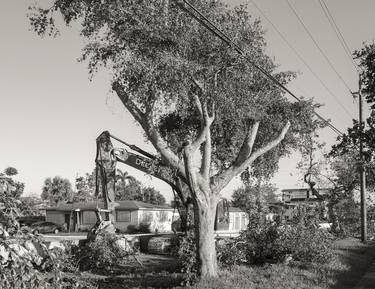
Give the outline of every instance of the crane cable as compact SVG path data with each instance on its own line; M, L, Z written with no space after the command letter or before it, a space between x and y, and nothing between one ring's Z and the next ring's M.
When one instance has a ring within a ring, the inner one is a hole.
M248 57L242 49L236 44L223 32L214 24L208 19L198 10L191 4L186 0L173 0L176 4L184 10L201 24L223 41L231 48L246 59L249 63L263 74L267 78L273 82L276 86L280 88L291 96L298 101L301 102L301 99L292 92L286 87L278 81L275 77L270 74L263 68L258 65ZM314 114L337 134L342 137L343 133L328 121L315 111L314 110ZM194 13L188 9L184 4L185 4L196 13Z

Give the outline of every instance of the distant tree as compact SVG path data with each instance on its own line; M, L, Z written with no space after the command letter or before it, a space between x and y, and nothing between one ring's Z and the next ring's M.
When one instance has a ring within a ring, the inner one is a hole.
M163 205L167 202L166 201L164 197L159 191L152 187L145 187L147 188L143 188L142 193L143 197L143 201L149 203L157 205Z
M276 196L277 188L273 184L267 183L261 184L256 185L245 185L235 190L232 195L232 206L240 208L246 211L253 209L257 202L268 203L277 201L277 194Z
M41 198L37 196L29 196L25 197L21 197L20 199L21 201L20 206L21 216L37 216L42 215L40 208L41 205L43 205L43 202Z
M58 205L60 202L65 201L71 201L73 196L73 193L72 186L69 180L67 179L62 178L58 176L56 176L52 178L47 178L44 182L44 184L42 190L41 198L44 200L48 200L51 206L52 205Z
M117 171L116 178L116 185L115 192L116 194L115 199L118 200L138 200L141 198L142 192L142 184L132 176L127 173L129 172L124 171L123 173L122 171L118 169Z
M125 171L124 172L117 168L116 173L116 199L120 200L133 199L135 199L131 196L139 194L141 189L141 185L133 176L129 175L129 173Z
M4 170L4 174L8 176L13 176L18 174L18 170L16 168L12 167L9 167Z
M143 187L142 183L125 171L124 172L117 168L116 181L116 200L132 200L141 201L153 204L159 205L163 205L166 201L163 195L153 187Z
M4 171L4 173L0 175L8 177L7 178L7 184L10 186L14 187L14 189L10 190L12 196L18 199L23 194L24 190L24 183L16 181L12 178L18 174L18 170L16 168L12 167L7 167Z
M73 194L73 201L76 202L80 202L91 201L95 199L96 198L95 193L95 172L91 173L93 174L86 173L85 176L80 176L76 178L75 183L75 190Z

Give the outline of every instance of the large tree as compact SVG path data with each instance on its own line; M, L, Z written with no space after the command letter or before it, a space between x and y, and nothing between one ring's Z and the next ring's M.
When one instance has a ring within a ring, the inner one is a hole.
M347 159L350 164L351 169L347 170L341 170L340 174L344 175L342 178L343 181L348 180L354 181L353 185L357 185L359 182L359 175L358 170L362 160L367 172L367 184L373 190L375 186L375 61L375 43L370 44L365 44L363 48L354 52L354 56L359 60L359 67L361 68L360 79L361 86L360 91L367 101L371 106L371 112L369 117L362 123L356 120L353 120L353 126L342 136L338 138L338 142L333 147L329 155L337 159L339 164L341 159ZM362 138L363 146L363 159L361 160L359 153L359 142ZM350 174L352 177L345 178L345 174Z
M54 33L55 29L53 20L56 13L61 13L67 25L76 20L81 26L81 34L87 41L82 58L88 61L89 72L94 73L104 66L112 71L112 87L124 105L144 131L146 137L156 149L165 164L171 167L189 186L194 204L196 237L201 276L217 276L216 253L214 243L214 224L216 207L222 190L236 176L248 169L255 172L260 162L266 163L270 174L276 170L279 158L286 155L298 145L301 133L309 132L319 121L312 121L313 105L307 101L291 103L276 86L266 79L250 64L249 59L272 75L283 84L287 84L295 74L288 72L277 72L277 67L265 53L265 42L259 21L253 21L245 7L228 8L222 1L204 0L189 1L228 34L245 52L248 57L240 57L224 43L181 9L181 1L158 1L144 0L104 1L92 0L56 1L47 9L37 8L30 18L34 28L39 34Z

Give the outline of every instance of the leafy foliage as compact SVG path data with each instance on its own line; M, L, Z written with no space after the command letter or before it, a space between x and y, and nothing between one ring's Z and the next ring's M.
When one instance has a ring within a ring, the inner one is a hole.
M194 231L192 230L187 231L185 236L180 237L175 246L179 249L175 252L180 262L181 270L184 274L184 285L192 284L197 281L199 274L197 258L196 251L196 241Z
M133 200L145 202L157 205L163 205L166 201L163 195L158 191L152 187L145 187L135 178L124 171L123 173L120 169L117 170L116 193L116 200Z
M216 244L217 248L217 252L218 262L221 267L231 267L235 265L242 264L246 262L246 252L244 249L244 243L241 239L235 238L234 239L230 238L226 238L222 239L218 239Z
M0 173L0 177L4 177L5 180L6 178L6 185L11 189L7 191L10 192L11 192L15 198L19 198L23 193L24 189L24 183L16 181L12 178L18 174L18 170L16 168L12 167L9 167L4 170L4 173ZM3 190L7 190L6 189L5 187L4 188ZM3 185L4 186L5 186L5 184L4 182Z
M124 86L131 99L137 104L143 112L150 103L155 103L153 110L160 122L159 126L162 134L176 153L185 141L194 135L199 123L197 112L191 100L192 77L205 84L206 100L215 103L216 118L212 128L213 156L214 167L220 172L235 160L246 135L246 131L254 120L261 120L261 125L254 149L258 148L276 137L285 123L286 118L291 121L292 127L282 144L257 160L251 173L270 177L277 168L278 159L298 147L298 136L309 131L312 126L317 126L319 121L312 121L313 104L308 101L290 103L275 86L267 81L244 58L240 58L223 43L190 17L181 11L172 1L166 11L164 3L145 0L140 2L128 1L105 3L81 0L72 2L66 1L55 1L50 9L35 8L29 16L33 27L40 34L46 33L55 23L45 19L53 19L57 11L61 13L67 25L76 20L82 23L81 35L89 41L83 52L82 60L88 60L90 73L95 73L101 66L108 66L113 72L114 78ZM235 40L235 42L245 49L252 61L271 73L275 72L276 66L264 52L265 48L264 34L259 21L253 20L244 6L229 9L222 1L196 1L191 2ZM281 82L285 84L295 75L290 72L282 72L273 74ZM166 111L162 108L171 105L173 111Z
M358 151L359 147L359 140L362 139L363 145L363 150L364 164L367 171L367 184L372 188L374 188L375 178L375 109L375 69L374 61L375 55L375 44L365 44L361 50L355 51L354 55L360 62L360 66L362 69L360 76L362 86L361 88L361 92L365 97L367 101L371 106L372 110L370 115L365 122L360 124L357 120L353 120L353 125L342 137L338 138L338 143L333 146L329 156L336 158L345 156L345 158L351 159L351 163L356 164L356 170L358 170L358 165L360 164L360 160ZM356 174L352 174L352 178L358 183L358 178Z
M7 176L11 176L10 177L18 174L18 170L16 168L12 167L9 167L4 170L4 174Z
M206 145L206 153L202 153L205 174L204 178L196 178L202 183L196 193L205 195L205 200L216 200L209 195L219 194L232 178L251 165L249 175L270 178L277 169L279 158L289 154L312 129L321 125L320 121L312 118L315 106L311 101L291 102L285 97L283 92L253 67L252 62L261 67L283 84L287 84L296 74L289 72L278 72L276 64L265 53L264 32L258 20L253 20L244 6L230 8L223 1L201 0L191 0L192 4L225 31L246 53L247 57L240 57L222 41L186 13L173 1L134 0L118 1L101 1L91 0L61 1L55 0L49 9L35 8L29 17L34 30L40 34L51 33L55 28L53 20L57 13L61 14L66 26L78 21L81 36L87 41L81 59L87 61L90 75L105 67L111 71L113 78L112 88L117 93L124 105L142 127L146 135L161 155L164 161L176 171L184 171L188 180L188 173L198 173L182 159L181 150L201 135L205 142L194 142L200 148ZM215 115L214 121L203 134L202 125L198 126L202 114ZM250 132L253 126L256 137L250 149ZM217 206L200 206L209 209L211 214L201 214L213 218L212 210ZM196 102L200 102L202 113L198 115ZM211 227L200 234L213 234ZM212 264L209 271L215 274L216 267ZM194 198L195 205L199 204L198 198ZM200 101L193 101L196 96Z
M73 201L76 202L82 202L91 201L95 199L95 171L91 174L87 173L83 176L80 176L76 178L75 182L75 186L76 190L73 195Z
M5 289L28 288L34 289L49 288L69 289L72 288L94 288L91 284L82 280L76 271L71 274L66 274L61 269L61 259L53 252L48 250L40 238L26 231L21 230L17 218L21 216L23 212L24 205L21 201L17 199L12 191L16 189L12 184L12 180L8 177L0 176L0 225L0 287Z
M255 206L257 201L271 203L269 202L274 202L278 199L276 194L277 189L274 185L269 183L254 185L246 185L235 190L232 195L232 206L240 208L245 211L249 211Z
M73 193L72 186L69 180L67 179L62 178L58 176L54 176L56 177L45 179L44 184L42 190L41 198L44 200L48 200L50 204L55 206L59 204L60 202L65 201L71 201L72 199Z
M290 255L295 261L323 263L329 260L332 256L332 249L331 245L332 241L326 231L319 230L316 224L318 215L315 210L307 207L301 207L291 224L283 224L280 222L259 221L259 214L251 218L251 214L248 227L239 237L245 245L244 249L246 253L246 259L248 264L262 264L267 261L278 262L282 262Z
M116 266L117 266L126 260L126 258L130 257L134 252L127 251L119 245L119 237L114 234L112 234L104 231L99 233L96 237L94 241L90 241L83 246L73 248L73 257L76 261L78 265L81 270L103 270L110 271Z
M375 79L374 75L375 71L375 66L374 62L375 54L375 44L374 43L370 44L365 44L362 49L358 50L354 53L355 57L360 60L360 66L362 70L360 77L363 86L362 91L364 94L368 103L373 104L371 109L375 109Z

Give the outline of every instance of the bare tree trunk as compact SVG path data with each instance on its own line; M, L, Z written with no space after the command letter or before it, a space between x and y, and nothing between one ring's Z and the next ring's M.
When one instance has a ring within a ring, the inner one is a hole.
M217 202L218 202L216 198L210 198L209 204L203 206L199 204L195 215L195 227L197 246L197 255L199 264L200 272L201 277L217 277L217 260L215 244L215 239L214 228L216 212Z

